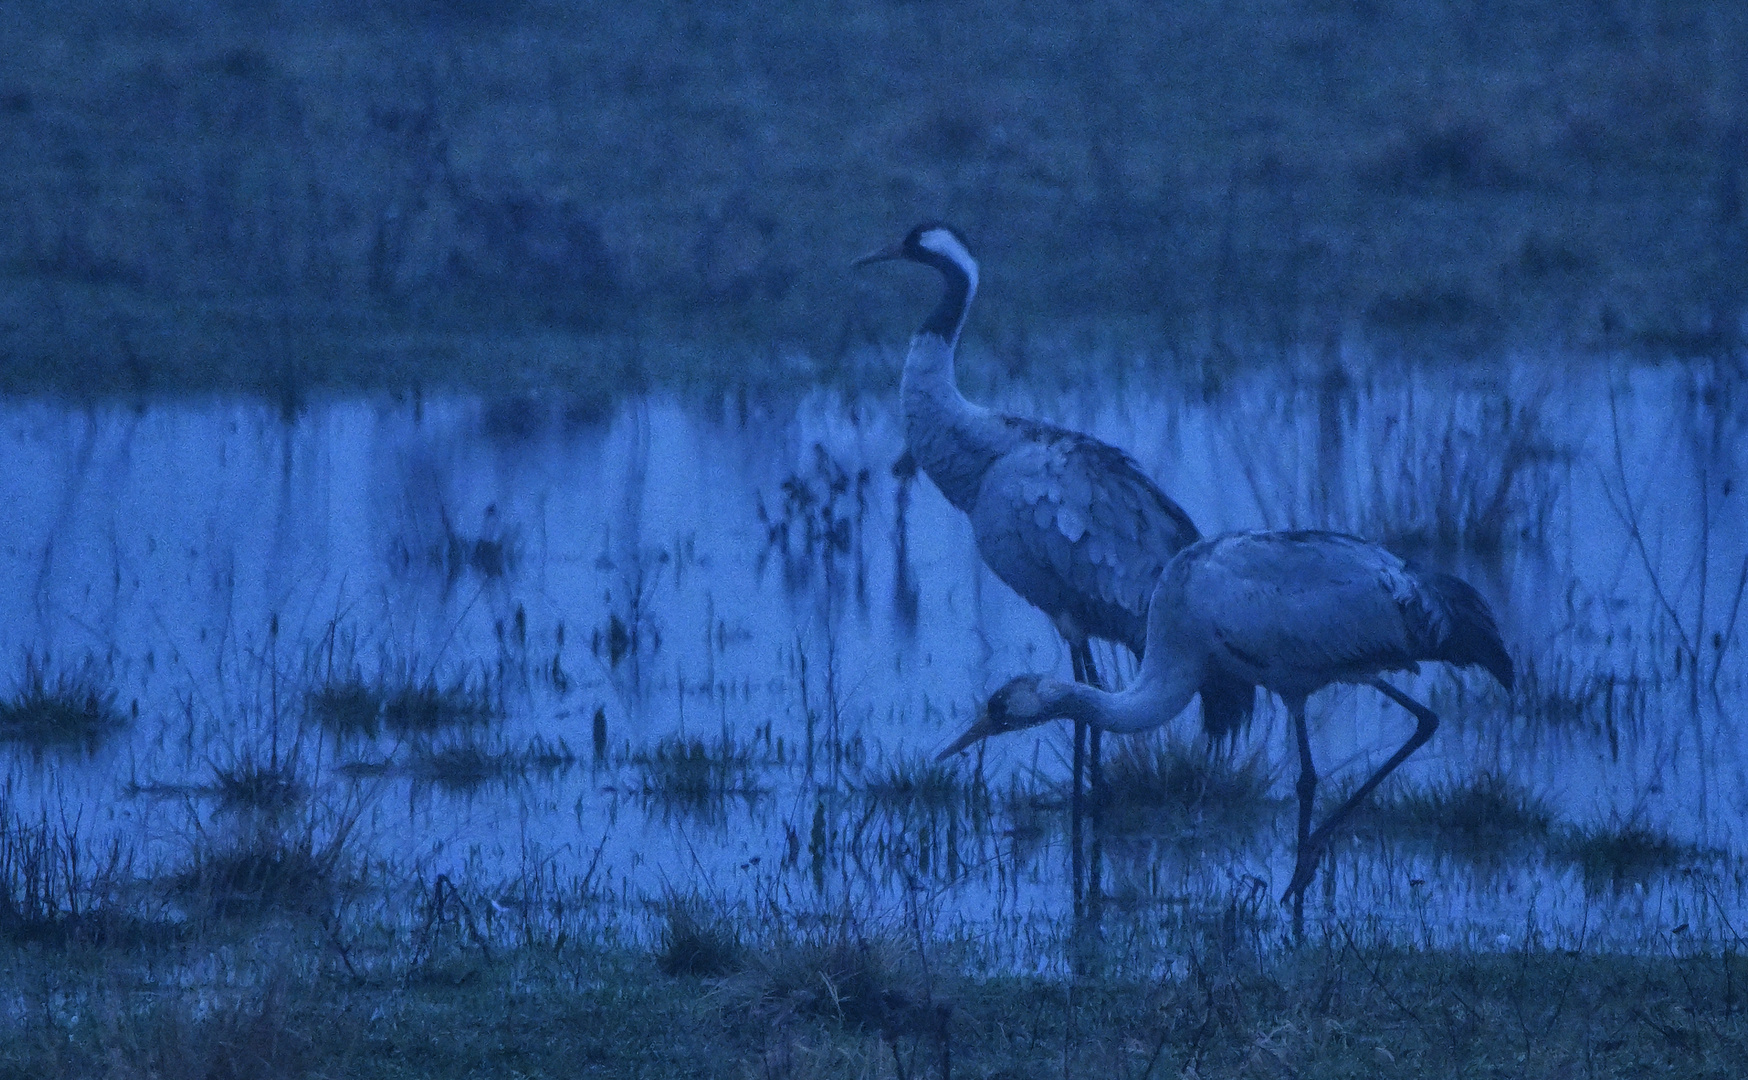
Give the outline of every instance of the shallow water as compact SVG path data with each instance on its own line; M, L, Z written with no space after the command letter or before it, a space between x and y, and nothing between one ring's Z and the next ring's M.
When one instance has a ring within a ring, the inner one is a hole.
M893 764L931 755L964 726L982 695L1019 671L1068 672L1068 655L1046 621L980 567L967 525L925 480L892 475L903 442L891 402L816 394L790 406L731 403L711 412L652 397L592 420L537 401L366 401L313 405L294 417L242 400L76 408L30 402L2 406L0 657L90 673L137 719L91 753L1 748L13 807L69 814L89 841L116 834L164 870L225 815L209 795L215 766L297 750L323 801L364 806L360 838L405 875L525 882L533 868L637 901L696 890L727 900L860 901L898 911L920 889L945 927L1006 942L1001 952L1029 964L1071 904L1060 792L1068 738L1050 728L990 743L981 766L995 799L938 806L869 797ZM1430 847L1353 845L1314 890L1313 906L1418 939L1491 941L1496 932L1594 933L1593 908L1614 910L1618 944L1637 948L1681 922L1700 934L1744 920L1740 828L1748 818L1742 634L1733 623L1748 541L1739 482L1748 463L1748 400L1708 369L1559 367L1528 361L1485 371L1283 370L1237 377L1210 395L1140 378L1066 399L1002 404L1090 431L1131 451L1205 530L1328 526L1357 532L1468 577L1492 602L1524 679L1517 696L1437 665L1399 684L1442 712L1444 727L1399 773L1409 785L1503 772L1577 824L1643 823L1700 846L1685 873L1588 893L1578 873L1529 859L1485 869ZM1284 808L1252 841L1127 833L1103 838L1103 885L1113 911L1156 913L1280 888L1291 868L1291 813ZM466 683L505 711L502 719L430 737L339 737L319 729L307 695L350 671L369 683ZM1361 776L1409 733L1409 718L1367 689L1338 688L1313 698L1312 719L1326 793ZM686 800L657 793L637 757L671 736L726 741L751 755L728 796ZM535 739L574 751L576 762L479 783L440 782L418 766L435 745L521 751ZM1285 719L1271 706L1237 752L1264 754L1279 798L1292 795Z

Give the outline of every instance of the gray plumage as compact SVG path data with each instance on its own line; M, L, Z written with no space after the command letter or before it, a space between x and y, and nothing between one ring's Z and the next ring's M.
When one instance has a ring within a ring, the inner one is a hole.
M951 504L968 515L980 555L996 576L1048 616L1074 648L1082 649L1088 636L1114 641L1143 656L1146 646L1146 610L1157 577L1173 555L1200 537L1191 519L1123 451L1084 434L1028 419L998 413L965 400L955 384L953 356L977 282L977 268L958 232L942 223L918 225L901 243L860 261L904 259L935 267L945 282L943 298L910 343L902 376L901 397L908 451ZM1213 734L1230 734L1248 720L1255 693L1249 684L1218 676L1203 695L1205 724Z
M1509 691L1515 674L1491 611L1476 590L1455 576L1421 569L1375 544L1339 533L1300 531L1235 533L1200 541L1179 552L1163 570L1150 600L1146 648L1137 677L1117 694L1031 675L1018 677L993 694L976 723L940 756L946 757L987 736L1064 717L1114 731L1140 731L1165 724L1185 708L1198 687L1221 677L1260 685L1281 696L1293 722L1300 760L1298 845L1294 875L1282 899L1293 900L1295 927L1301 923L1303 894L1330 834L1384 778L1432 736L1439 720L1434 712L1377 677L1383 672L1416 669L1424 661L1480 666ZM1406 708L1418 719L1414 734L1314 831L1310 825L1317 779L1304 712L1306 697L1333 682L1364 682Z
M1460 578L1419 569L1376 544L1339 533L1299 531L1238 533L1205 540L1183 551L1162 577L1154 601L1158 624L1148 634L1179 653L1198 646L1207 650L1209 665L1257 683L1285 698L1305 697L1330 683L1360 681L1384 671L1417 669L1422 660L1481 665L1508 689L1514 676L1492 615L1475 590Z

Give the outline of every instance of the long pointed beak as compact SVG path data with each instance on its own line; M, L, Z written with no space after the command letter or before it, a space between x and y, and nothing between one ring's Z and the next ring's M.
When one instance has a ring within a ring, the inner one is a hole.
M990 735L996 732L985 710L980 710L977 718L971 726L943 751L938 754L936 761L943 762Z
M859 268L875 263L905 258L902 241L856 259L851 266Z

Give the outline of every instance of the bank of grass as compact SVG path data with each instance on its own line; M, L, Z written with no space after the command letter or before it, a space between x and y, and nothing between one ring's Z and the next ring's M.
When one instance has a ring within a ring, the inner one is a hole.
M1303 944L1286 939L1271 901L1175 909L1169 918L1111 925L1109 936L1074 934L1073 974L1012 974L986 966L1001 943L927 930L926 896L884 916L846 904L813 906L776 884L754 903L677 890L649 906L646 932L613 888L541 873L496 890L349 859L343 833L313 845L305 833L196 834L193 861L159 881L118 856L94 865L67 857L82 841L65 821L0 817L0 1000L0 1078L214 1078L572 1076L743 1077L1371 1076L1380 1077L1735 1075L1748 1055L1748 956L1726 921L1703 943L1682 926L1633 955L1504 941L1499 949L1405 947L1361 923L1321 923Z
M792 385L798 381L895 382L894 365L864 347L900 347L932 286L922 272L849 273L848 259L937 214L963 225L985 262L970 378L1080 379L1062 363L1099 339L1146 347L1160 362L1220 366L1354 335L1409 354L1620 345L1660 354L1727 350L1741 325L1748 232L1748 14L1738 5L1682 0L1665 3L1392 5L1260 0L1211 5L1005 3L835 0L756 17L734 8L457 2L243 5L173 0L19 0L0 34L0 390L78 394L242 388L296 404L305 392L445 385L510 396L537 386L568 414L591 415L610 394L646 386Z
M641 948L573 935L485 951L460 936L416 954L383 946L394 939L294 922L252 935L180 943L162 956L86 947L7 947L3 990L14 1004L0 1020L0 1077L470 1077L474 1076L869 1077L1001 1076L1236 1077L1274 1076L1467 1077L1479 1075L1732 1077L1748 1057L1748 1021L1739 998L1748 963L1741 954L1625 957L1549 950L1526 953L1435 952L1356 945L1351 938L1249 958L1192 948L1177 955L1176 975L1158 980L978 976L941 962L925 965L899 940L836 937L747 945L704 976Z

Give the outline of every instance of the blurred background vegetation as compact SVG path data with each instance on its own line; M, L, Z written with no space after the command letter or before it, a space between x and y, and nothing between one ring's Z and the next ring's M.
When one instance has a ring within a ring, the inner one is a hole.
M1404 5L1368 0L1096 0L1071 7L1031 0L837 0L756 10L734 5L470 0L9 0L0 23L0 388L11 392L340 391L413 385L483 390L848 382L882 388L897 377L866 345L901 346L934 285L924 273L850 273L849 259L936 215L963 227L985 265L973 334L1016 375L1054 352L1038 343L1097 339L1220 365L1357 340L1384 351L1444 357L1538 348L1636 347L1653 356L1716 351L1738 344L1748 295L1748 5L1690 0L1463 0Z

